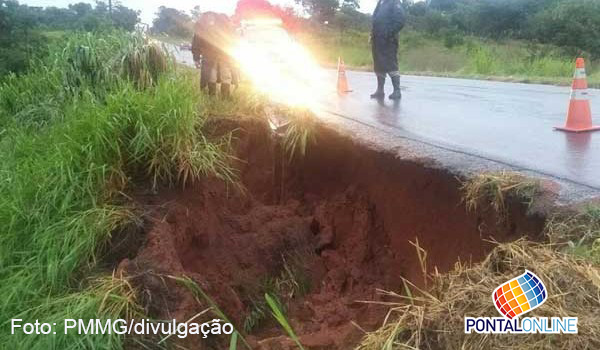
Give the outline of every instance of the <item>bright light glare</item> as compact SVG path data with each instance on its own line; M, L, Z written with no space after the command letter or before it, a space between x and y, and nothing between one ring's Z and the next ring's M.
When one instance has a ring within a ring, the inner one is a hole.
M292 39L283 28L272 23L254 23L245 29L241 39L231 53L237 62L245 78L250 80L258 91L264 93L277 102L291 106L309 108L313 110L317 108L318 99L328 92L326 74L316 62L308 51Z
M242 26L246 27L249 26L259 26L278 25L282 25L282 20L278 18L254 18L256 19L242 20L241 22Z

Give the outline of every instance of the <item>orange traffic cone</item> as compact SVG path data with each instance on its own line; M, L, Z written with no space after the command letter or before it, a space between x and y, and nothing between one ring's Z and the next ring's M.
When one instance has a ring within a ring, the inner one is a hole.
M340 57L338 60L338 76L337 89L338 93L343 94L347 93L353 91L349 89L348 81L347 80L345 66L344 62Z
M586 76L584 58L577 58L573 82L571 92L569 108L567 118L566 125L562 127L555 127L556 130L559 130L571 132L582 132L600 130L600 126L593 126L592 121L590 104L588 98L587 88L588 88Z

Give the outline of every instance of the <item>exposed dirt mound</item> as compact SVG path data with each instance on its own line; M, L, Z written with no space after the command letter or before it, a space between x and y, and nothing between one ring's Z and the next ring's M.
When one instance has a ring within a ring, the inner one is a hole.
M124 261L120 267L132 274L147 271L178 276L187 274L211 296L240 329L248 328L252 345L265 349L292 348L260 302L265 292L276 293L287 307L287 317L308 349L350 349L359 342L364 333L377 328L387 311L386 307L357 302L361 300L382 300L376 293L377 288L400 290L402 277L422 285L422 264L411 241L428 252L427 269L449 270L457 260L481 260L492 247L481 238L505 241L524 235L536 236L542 230L543 218L527 218L525 205L509 202L509 218L500 226L493 211L482 209L473 213L467 212L461 200L460 183L453 175L417 162L398 161L393 155L370 149L325 129L319 131L316 146L308 151L306 158L289 163L282 159L277 144L264 125L256 122L246 122L237 133L236 147L241 178L248 191L244 195L218 181L207 181L185 190L163 190L156 194L137 195L138 201L149 211L146 242L135 259ZM155 281L141 281L142 289L146 291L149 309L158 317L185 320L202 310L203 306L183 289L163 281L170 292L144 285ZM200 339L186 339L186 345L195 348L223 348L217 344L201 344ZM241 127L220 123L216 129L219 133Z

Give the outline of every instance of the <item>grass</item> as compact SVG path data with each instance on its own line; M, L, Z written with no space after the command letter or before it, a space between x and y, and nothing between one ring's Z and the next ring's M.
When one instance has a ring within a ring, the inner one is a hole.
M577 213L568 215L562 214L557 214L550 218L547 223L545 228L545 232L551 242L562 245L564 251L580 259L591 262L595 264L600 264L600 207L596 205L587 205Z
M100 254L120 228L139 220L138 214L129 207L127 192L133 184L145 183L152 187L167 186L184 186L207 176L217 177L229 183L237 184L236 172L230 167L229 139L211 140L201 132L209 117L263 116L268 100L243 87L229 100L213 99L199 92L197 78L190 70L176 67L159 47L138 36L124 33L113 33L100 35L64 33L65 43L51 48L48 59L36 61L27 74L7 77L0 85L0 188L0 220L5 230L0 237L0 291L4 296L0 309L5 328L15 316L61 323L63 318L113 318L143 317L136 295L126 279L111 276L110 272L100 270ZM118 335L65 335L59 332L56 337L28 337L22 334L0 338L0 348L19 347L24 344L31 349L62 348L122 349L124 338ZM306 114L300 114L303 118L290 132L288 148L292 156L304 153L311 138ZM276 282L282 293L298 293L299 283L288 276ZM230 346L237 347L237 340L246 341L238 333ZM98 276L92 281L86 276Z
M4 344L14 345L14 348L41 349L79 349L84 348L107 349L121 348L122 340L118 335L101 335L95 336L78 334L72 330L65 336L63 327L65 319L81 319L85 320L98 318L103 319L114 319L115 315L127 319L143 317L143 311L138 305L135 291L127 279L120 276L101 275L86 280L79 286L79 290L52 297L40 304L27 309L23 309L20 313L10 315L11 318L19 318L26 322L30 322L38 319L42 322L56 323L56 331L58 336L5 336ZM3 327L10 328L9 324ZM34 293L31 290L28 294Z
M267 293L265 295L265 299L271 310L273 316L286 332L288 335L294 342L300 350L304 350L304 349L293 329L289 323L282 310L282 308L278 300L272 296Z
M408 29L401 31L399 49L399 64L401 72L405 74L420 74L470 78L557 84L565 85L571 83L574 67L574 58L556 47L511 40L505 41L496 41L467 36L434 36ZM336 65L338 57L342 57L348 67L368 70L372 69L372 61L369 34L365 32L349 31L342 33L329 30L318 32L307 32L298 34L298 39L310 47L321 63L331 66ZM600 72L597 61L588 59L587 64L588 81L592 87L600 86Z
M446 274L436 274L426 279L428 290L420 290L405 280L404 295L391 292L383 293L386 301L397 297L398 302L385 319L383 327L367 335L357 349L363 350L422 349L451 349L510 348L519 347L527 349L578 348L598 348L600 328L595 320L600 287L600 210L597 204L588 206L575 214L558 214L548 220L545 231L552 245L521 241L500 245L480 264L466 266L458 264L454 270ZM567 85L571 83L574 67L574 58L557 47L514 41L494 41L471 37L449 38L427 35L407 29L400 34L399 65L402 73L468 78ZM551 296L544 307L534 312L535 316L579 316L580 329L578 337L529 335L518 337L506 337L495 335L481 337L464 334L464 316L499 316L490 300L490 294L500 283L522 273L525 268L532 269L547 283ZM540 182L512 173L479 174L463 184L464 199L468 209L474 210L482 206L489 206L497 213L500 220L505 221L509 214L508 203L514 199L530 207L540 191ZM302 33L299 39L311 47L322 64L333 66L341 56L349 67L362 70L372 70L372 62L367 33L353 32ZM597 60L586 58L587 81L591 87L600 87L600 72ZM423 267L426 255L415 241L415 245Z
M427 290L422 290L405 280L404 295L393 292L382 292L390 310L384 321L384 325L377 330L366 335L356 350L435 349L444 348L477 349L486 348L563 349L597 348L600 344L600 327L596 321L596 311L600 289L600 208L595 204L589 204L573 213L560 211L547 221L545 232L551 243L533 243L522 239L512 243L498 244L482 263L474 264L457 263L452 271L442 274L436 272L427 276ZM550 337L541 335L523 335L519 337L508 337L500 335L488 335L484 337L464 333L464 317L498 317L497 312L490 297L493 290L502 283L523 273L526 268L533 271L543 280L548 290L549 297L544 306L526 316L549 317L578 317L579 336L558 335ZM497 211L506 213L507 197L514 196L529 204L539 191L539 183L511 173L482 174L463 184L467 206L472 209L484 203L489 204ZM426 255L420 248L418 242L413 244L417 250L422 266Z
M125 318L144 317L135 292L127 278L98 269L99 253L120 227L140 219L127 203L126 193L132 184L142 181L152 186L184 185L207 176L215 176L229 182L236 182L236 174L229 166L226 142L211 141L201 132L208 114L220 116L261 115L267 106L264 97L241 91L231 102L208 98L198 92L196 78L186 70L176 69L159 48L128 34L115 33L110 35L67 35L64 48L54 48L47 60L37 62L28 74L8 77L0 86L0 217L3 230L0 239L0 314L6 332L12 318L62 323L65 318ZM536 260L535 272L551 283L552 315L577 315L587 336L564 340L560 338L552 345L593 348L599 332L591 312L597 304L598 270L588 262L598 263L600 214L595 206L582 213L568 218L556 218L548 228L549 236L564 246L569 255L559 253L549 247L522 242L499 246L485 262L474 267L461 266L442 280L438 275L431 278L433 292L420 291L405 285L411 304L397 306L402 314L365 339L361 349L397 348L399 343L424 348L435 342L451 348L464 343L465 349L478 347L468 339L462 339L457 323L457 310L489 311L489 288ZM467 204L473 208L488 202L500 213L506 213L507 198L514 195L528 204L537 192L537 184L512 174L485 174L464 185ZM116 335L66 335L59 329L55 337L34 337L18 335L0 337L0 348L63 349L123 349L123 337ZM305 285L292 267L284 262L284 268L266 294L259 319L269 311L301 349L301 344L285 316L283 300L300 295ZM312 140L314 122L308 113L291 111L300 117L293 120L286 136L286 148L291 158L304 153ZM192 280L176 277L222 318L228 319L213 301ZM473 70L486 71L495 57L482 50ZM546 63L536 63L542 72L563 69L551 59ZM236 349L238 341L246 342L237 330L230 340L230 348ZM545 339L533 339L531 344L542 348L550 346ZM489 337L484 345L495 346L497 338ZM420 256L424 267L426 254L424 250Z
M508 200L515 199L524 204L531 206L535 197L541 190L539 181L527 178L517 173L505 172L497 173L484 173L476 175L464 182L461 188L464 200L468 210L473 211L477 210L480 205L489 205L498 215L500 221L506 221L508 214Z
M370 48L368 41L368 33L353 31L349 31L343 34L332 31L324 32L302 32L297 35L297 39L308 47L316 56L320 63L330 65L337 65L338 57L342 57L348 67L369 67L372 63Z
M250 333L262 324L267 318L267 313L269 309L269 305L261 296L268 294L277 300L282 313L285 313L288 302L296 298L306 295L310 290L310 281L303 268L303 262L309 252L296 252L298 251L282 256L282 266L281 270L277 276L265 278L260 285L259 290L252 299L252 306L244 319L244 329L246 333Z
M229 323L233 324L217 304L212 299L195 281L190 278L186 276L181 277L171 276L167 276L174 280L192 292L199 304L203 302L207 304L211 309L211 310L219 319ZM232 347L237 348L237 339L239 338L244 345L247 349L251 349L250 345L238 330L234 328L234 331L230 340L230 348Z
M211 98L205 95L201 96L201 104L205 106L210 112L210 116L214 118L264 118L265 113L270 103L267 97L256 92L249 85L243 84L232 94L230 99ZM189 68L183 68L192 79L197 79L198 74L196 70Z
M412 296L406 296L386 291L386 305L393 305L383 327L367 335L357 349L361 350L430 349L489 349L493 348L508 349L512 348L533 349L573 349L596 348L600 345L600 326L597 321L598 294L600 290L600 268L557 251L552 246L522 241L511 243L499 244L482 263L471 266L458 264L453 271L446 274L436 274L431 277L430 287L426 292L413 286ZM526 316L545 317L578 317L579 335L547 336L536 334L525 334L518 336L506 336L494 334L483 336L464 333L464 317L499 317L491 299L491 294L498 285L523 273L524 269L530 269L544 281L549 296L544 305Z
M246 333L250 333L259 327L267 318L267 307L266 302L263 302L263 300L252 300L251 302L252 304L250 309L247 313L244 318L243 324L243 328Z
M311 111L304 109L288 109L287 116L290 122L290 123L285 132L283 139L283 146L291 162L296 156L304 157L309 146L315 143L316 139L316 118Z
M206 112L199 103L202 99L194 80L177 71L158 48L149 45L141 38L122 33L105 35L73 34L62 47L53 49L47 60L37 62L31 71L19 77L11 76L0 85L0 218L3 230L0 240L0 291L4 297L0 305L0 313L5 333L11 318L21 316L25 319L62 322L63 318L127 318L139 309L126 281L103 275L98 268L98 254L120 227L139 218L128 206L125 193L133 182L147 181L151 186L182 185L206 176L215 176L228 181L235 181L235 174L228 165L228 157L219 144L207 140L201 132ZM123 337L116 335L78 335L58 333L55 337L32 337L21 334L0 337L0 348L122 349ZM88 275L99 275L95 282L87 279Z

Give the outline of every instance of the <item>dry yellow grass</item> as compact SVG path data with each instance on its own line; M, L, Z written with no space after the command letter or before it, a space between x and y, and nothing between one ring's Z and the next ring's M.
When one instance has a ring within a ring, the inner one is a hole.
M454 270L446 274L436 274L431 277L429 292L418 290L413 286L411 298L386 291L387 297L396 297L399 303L391 309L382 328L366 335L357 350L433 349L600 349L600 268L582 260L576 260L572 256L558 252L551 246L528 242L522 240L513 243L499 244L482 263L469 267L457 264ZM464 317L499 317L498 313L492 302L491 294L498 285L522 273L525 269L531 270L543 280L548 290L548 300L528 316L547 317L578 317L579 335L502 335L464 334Z
M508 212L507 201L512 198L528 205L531 205L535 197L540 191L541 186L539 181L524 176L516 173L502 171L497 173L485 173L476 175L463 183L462 188L464 200L468 210L475 210L480 206L490 205L498 215L500 220L503 221L507 218Z

